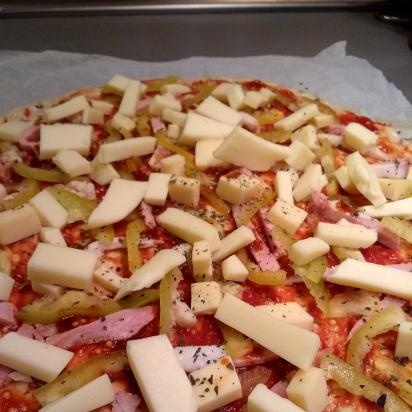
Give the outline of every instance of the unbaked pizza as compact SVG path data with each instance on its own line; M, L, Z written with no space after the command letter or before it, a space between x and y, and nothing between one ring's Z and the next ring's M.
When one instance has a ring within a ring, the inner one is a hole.
M226 78L185 80L172 76L145 82L116 75L101 87L76 90L58 98L15 110L0 118L0 411L7 412L145 412L337 412L410 412L412 404L412 247L412 149L390 126L334 106L311 95L262 81Z

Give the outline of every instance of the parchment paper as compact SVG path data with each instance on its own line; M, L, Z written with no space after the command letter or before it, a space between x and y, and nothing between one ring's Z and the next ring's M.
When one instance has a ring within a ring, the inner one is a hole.
M266 56L235 58L193 57L176 61L158 62L140 62L98 55L90 55L53 51L46 51L39 53L11 51L0 51L0 114L15 107L58 95L73 88L97 85L106 82L115 72L141 79L145 79L173 74L183 77L192 78L204 76L229 76L252 77L271 81L300 90L306 90L340 106L348 107L377 119L396 122L412 128L412 107L400 90L386 80L382 72L374 67L365 60L346 54L346 42L342 41L332 45L315 56L310 58L287 56Z

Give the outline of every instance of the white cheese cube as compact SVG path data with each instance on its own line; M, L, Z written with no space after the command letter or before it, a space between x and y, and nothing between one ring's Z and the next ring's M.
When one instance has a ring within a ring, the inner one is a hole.
M227 102L227 95L228 91L235 83L224 82L215 87L217 88L215 88L212 92L211 95L216 98L224 102Z
M145 202L152 205L162 206L165 204L168 194L169 187L169 183L171 176L170 174L160 173L151 173L149 176L148 185L146 193L144 199Z
M113 104L102 100L91 100L90 102L92 107L97 109L102 112L106 115L110 114L113 112L114 106Z
M100 110L94 107L87 107L83 110L82 117L82 123L85 124L94 124L103 125L104 123L104 113Z
M56 297L62 295L64 288L60 286L45 283L33 282L32 280L31 284L33 291L41 295L50 296Z
M83 155L87 156L89 153L91 145L93 128L89 125L65 124L57 124L53 125L41 125L40 134L40 160L50 159L57 154L58 151L65 150L74 150Z
M115 395L113 387L107 374L105 374L91 381L85 385L45 406L38 411L40 412L91 412L114 401Z
M0 183L0 199L5 198L3 197L7 196L7 191L4 185Z
M195 315L210 315L215 313L219 306L221 302L222 298L222 294L220 286L217 282L212 281L210 282L206 282L192 283L191 288L191 309Z
M376 145L378 137L375 133L371 131L364 126L358 123L349 123L344 130L344 139L345 145L354 151L358 151L362 153L366 152L372 149Z
M23 132L29 128L33 126L33 122L12 120L14 121L9 121L5 123L0 123L0 141L5 141L12 142L16 143Z
M244 287L241 285L232 281L222 281L224 282L219 282L223 295L227 293L239 298L241 298L243 294Z
M213 154L218 147L223 143L223 139L210 139L197 141L195 149L195 161L196 169L202 171L212 167L216 167L223 168L228 166L228 163L221 160L217 158Z
M126 280L126 279L118 275L116 271L112 267L106 263L102 263L94 272L93 277L95 282L109 291L115 293L118 291Z
M277 193L277 197L287 203L294 205L293 190L291 173L288 171L277 171L275 179L275 184Z
M242 174L237 177L231 177L221 176L219 179L218 184L216 189L216 193L219 197L228 202L233 204L237 204L245 202L254 198L257 194L261 185L260 180L256 177Z
M122 130L123 129L130 132L135 129L136 125L134 121L128 117L123 115L120 113L116 113L113 117L110 122L112 127L118 130Z
M287 399L280 396L266 387L264 384L258 384L249 395L247 403L247 412L306 412L303 410Z
M200 240L193 244L192 253L192 257L193 277L198 281L207 280L211 280L210 278L213 272L212 263L212 259L210 247L208 241L204 240Z
M241 123L242 117L240 113L216 99L214 96L209 96L199 104L196 110L199 114L224 123L235 126Z
M237 84L234 84L233 86L228 89L227 94L228 104L229 102L230 107L236 110L240 110L242 108L244 99L245 98L245 94L241 85Z
M102 200L89 216L88 224L88 228L96 228L116 223L123 219L139 205L145 194L147 189L147 182L132 181L123 179L114 179L111 183L105 195Z
M100 185L105 185L111 183L113 179L120 178L120 176L111 164L100 164L94 161L92 172L88 175L91 179Z
M173 174L177 176L181 176L184 175L185 167L185 157L179 154L175 154L164 158L160 160L160 169L162 173L169 174Z
M185 124L187 118L187 114L166 107L166 108L163 109L162 114L162 119L173 124L175 124L179 126L179 127L183 127Z
M250 108L256 109L265 105L268 101L268 97L264 94L263 94L258 91L247 91L245 95L243 103L247 106L252 107Z
M178 111L182 111L182 106L180 101L176 99L171 94L171 97L167 95L156 95L151 101L149 105L149 112L154 115L158 116L162 115L162 113L165 108L169 108Z
M234 126L218 121L190 111L187 115L180 139L180 142L184 144L191 145L195 144L197 141L211 139L222 139L228 136L233 130Z
M319 183L322 177L322 168L320 164L310 164L305 170L302 176L300 177L293 190L293 194L296 201L305 200L315 192L319 190Z
M311 164L315 157L315 154L304 144L296 139L289 147L291 152L289 156L284 160L288 165L299 171L304 170L307 166Z
M271 89L264 87L259 90L259 92L265 96L268 102L274 100L274 99L276 95Z
M215 315L215 318L227 325L237 330L294 365L302 369L306 370L311 367L320 346L320 339L317 334L300 327L279 320L260 311L252 306L229 294L225 294L218 310Z
M291 246L289 257L291 261L300 266L304 265L317 258L324 255L329 252L330 246L326 242L321 239L314 237L310 237L296 242Z
M2 272L0 272L0 301L7 301L9 298L11 294L15 282L13 278Z
M109 82L104 85L104 92L108 92L122 96L125 91L128 84L131 79L119 74L115 74L109 81Z
M0 364L8 367L43 381L48 382L53 381L68 363L73 356L72 352L23 336L14 332L9 332L0 339Z
M161 87L161 93L166 94L164 93L169 93L173 95L178 96L182 94L190 93L192 89L188 86L182 84L174 83L172 84L166 84Z
M279 226L293 236L297 230L308 216L306 211L284 201L285 200L278 199L274 205L273 205L268 214L268 218L275 224Z
M202 240L208 240L212 252L216 250L220 247L221 243L218 232L215 227L207 222L184 211L176 208L167 208L165 212L161 213L157 218L157 222L169 232L175 236L192 244L197 241Z
M28 278L34 282L47 283L70 287L78 289L86 289L90 287L97 260L97 256L95 254L82 250L66 247L62 247L44 243L39 243L27 264Z
M211 412L221 407L242 397L242 390L240 381L234 366L232 360L229 356L225 356L196 371L192 372L189 377L191 383L197 400L198 412Z
M76 151L72 150L63 150L58 152L52 159L56 166L71 177L75 177L91 173L92 169L90 162Z
M57 228L62 228L67 222L68 212L55 198L47 189L43 190L30 199L29 203L36 211L40 219L41 223L45 226L49 226Z
M341 166L341 167L336 170L335 169L334 175L342 189L351 194L355 194L359 192L354 184L350 178L348 170L349 169L345 166Z
M139 99L141 91L141 82L136 80L130 80L127 84L126 88L123 95L118 111L121 114L128 117L134 117L136 113L137 103Z
M305 145L311 150L316 149L319 145L316 132L316 128L312 125L307 125L305 126L300 128L293 132L291 139L292 142L299 141Z
M197 410L195 397L190 383L183 369L179 364L174 352L173 348L165 334L152 337L127 341L127 353L130 365L149 410L155 412L168 412L172 411L187 412L194 412Z
M154 152L156 144L156 139L153 137L147 136L149 137L139 137L122 140L104 144L101 145L97 154L96 157L99 163L105 164L129 158L135 156L143 156Z
M327 141L334 147L336 147L340 146L343 142L343 136L339 135L332 134L328 133L317 133L317 138L319 142Z
M261 311L282 321L290 323L308 330L312 330L314 319L301 305L296 302L287 302L283 303L260 305L256 306L257 309Z
M356 249L369 247L377 241L377 231L374 229L368 229L360 225L351 225L349 231L347 226L340 224L336 224L323 222L319 222L314 235L323 240L331 246L338 246Z
M412 184L411 180L405 179L386 179L383 178L379 180L380 187L382 191L387 199L395 201L408 196L412 191Z
M222 261L222 274L224 279L226 280L240 282L244 282L248 275L248 269L236 255L232 255Z
M61 231L57 228L53 227L42 227L40 233L40 238L42 242L52 244L56 246L67 246L66 242L63 236Z
M253 242L256 238L253 232L249 227L245 226L240 226L225 237L221 240L221 244L220 248L213 253L212 258L214 262L220 261L224 259L235 252Z
M297 129L302 126L315 116L319 114L319 110L317 104L311 103L299 109L293 113L275 123L274 128L289 131L293 131Z
M287 387L286 391L288 399L308 412L322 412L329 405L328 392L328 387L324 373L321 368L312 367L306 371L299 370L294 376Z
M214 156L222 160L233 164L237 166L243 166L255 171L265 171L269 169L279 160L283 160L290 155L290 150L288 147L269 142L246 130L240 127L236 127L230 135L226 137L223 144L215 151Z
M405 198L407 199L396 200L398 201L388 202L378 207L370 206L366 206L359 209L360 212L372 217L385 217L389 216L396 217L404 217L409 219L411 215L412 202L412 198Z
M181 131L179 126L175 124L169 124L167 127L167 135L170 139L175 140L176 140L179 138L180 134Z
M406 357L412 360L412 322L402 322L399 326L398 334L396 344L395 352L395 356L401 358Z
M192 372L202 368L206 366L212 362L212 361L216 361L226 355L225 349L224 345L206 345L202 346L178 346L174 348L174 351L179 363L184 369L187 372Z
M332 114L321 113L318 115L314 116L312 120L315 125L318 129L323 128L331 124L335 123L335 116Z
M170 180L169 187L169 195L171 200L178 203L189 206L193 207L197 207L200 197L200 181L196 179L189 178L181 176L176 176Z
M47 122L54 122L65 118L73 115L82 111L89 106L88 102L84 96L77 96L59 105L46 109L45 108L45 113Z

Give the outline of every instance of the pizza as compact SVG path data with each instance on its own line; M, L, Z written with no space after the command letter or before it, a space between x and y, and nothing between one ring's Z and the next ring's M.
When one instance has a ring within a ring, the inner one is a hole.
M102 86L75 90L57 98L14 110L0 118L0 410L9 412L54 411L173 412L333 412L410 411L412 404L412 325L411 321L412 279L412 189L411 148L393 128L305 93L259 80L220 78L186 80L174 77L142 81L116 75Z

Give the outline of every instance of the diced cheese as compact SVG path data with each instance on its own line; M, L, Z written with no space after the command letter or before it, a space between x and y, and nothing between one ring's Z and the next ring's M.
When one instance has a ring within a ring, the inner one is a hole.
M197 412L196 399L190 383L183 369L179 364L174 352L173 348L165 334L152 337L127 341L127 352L129 363L147 405L151 412L168 412L172 411L187 412Z
M145 194L147 189L147 182L141 182L122 179L114 179L111 183L107 191L102 200L89 216L88 225L89 228L96 228L112 224L118 222L124 218L139 205Z
M369 164L358 152L355 152L346 157L345 162L348 169L349 177L359 191L375 206L381 206L387 201L380 187L378 179Z
M169 183L169 195L171 200L178 203L189 206L193 207L197 207L200 197L200 181L196 179L180 176L175 176Z
M215 318L227 325L237 330L294 365L305 370L311 367L320 346L320 340L317 334L300 327L279 320L260 311L252 306L229 294L225 294L218 310L215 315Z
M16 143L23 132L29 128L33 126L33 122L12 120L14 121L9 121L5 123L0 123L0 141L5 141L12 142Z
M242 391L241 384L232 360L229 356L225 356L216 361L212 362L208 365L191 373L189 376L190 381L197 400L197 412L211 412L238 399L242 398Z
M156 95L151 101L149 105L149 112L154 115L158 116L162 115L163 109L167 108L178 111L182 111L182 106L180 101L176 99L171 94L171 97L167 95Z
M41 230L41 222L34 208L28 204L26 204L18 208L0 212L0 245L7 245L15 242L37 233Z
M41 125L40 132L40 158L41 160L53 158L60 150L74 150L83 155L87 156L89 153L91 145L93 128L89 125L67 124L57 124L53 125Z
M222 274L224 279L227 280L239 282L244 282L248 274L248 270L239 258L235 255L231 255L222 262Z
M131 79L119 74L115 74L109 81L109 82L104 85L104 88L105 92L108 92L122 96L125 91L128 84Z
M196 169L202 171L212 167L216 167L223 168L228 166L228 163L221 160L217 158L213 154L218 147L223 143L223 139L208 139L196 142L195 153L195 161Z
M256 306L257 309L261 311L282 321L290 323L308 330L312 330L314 319L299 303L295 302L287 302L283 303L260 305Z
M192 283L191 288L191 309L195 315L210 315L215 313L219 306L221 302L222 298L222 294L220 286L217 282L212 281L206 282Z
M307 213L306 211L286 202L282 199L278 199L274 205L273 205L268 214L268 218L275 224L279 226L283 229L289 233L293 235L301 225L307 217Z
M43 190L30 199L29 203L36 211L40 219L41 223L45 226L49 226L57 228L62 228L67 222L68 212L55 198L47 189Z
M73 356L72 352L32 339L26 337L14 332L9 332L0 339L0 364L31 376L37 379L47 382L53 381L68 363Z
M173 124L175 124L179 126L179 127L183 127L185 124L187 118L187 114L166 107L166 108L163 109L162 114L162 119Z
M221 247L212 254L212 258L214 262L220 261L224 259L235 252L253 242L256 238L253 232L249 227L245 226L240 226L225 237L221 241Z
M4 185L0 183L0 199L5 198L3 197L7 196L7 190Z
M317 137L319 142L321 142L328 141L332 146L336 147L340 146L343 142L343 136L339 135L332 134L328 133L317 133Z
M296 201L306 200L310 195L319 190L319 183L322 178L322 168L320 164L310 164L305 170L302 176L300 177L293 190L293 194Z
M227 102L227 93L230 88L235 84L233 83L231 83L225 82L220 84L212 91L211 95L216 98L224 102Z
M221 176L219 179L218 184L216 189L216 193L219 197L228 202L233 204L237 204L245 202L254 198L257 194L261 185L260 180L256 177L242 174L237 177L233 177Z
M156 139L153 137L147 136L149 137L140 137L117 141L110 143L102 144L96 156L99 163L105 164L129 158L135 156L143 156L154 152L156 144Z
M250 412L306 412L300 408L290 401L288 399L284 398L267 388L264 384L260 383L253 390L250 394L248 398L247 405L247 411Z
M76 177L82 175L91 173L92 169L90 162L76 151L72 150L63 150L58 152L52 159L58 168L67 174L71 177Z
M188 86L182 84L174 83L172 84L166 84L161 87L161 91L163 94L168 93L178 96L182 94L190 93L192 89Z
M291 140L292 142L299 141L305 145L311 150L316 149L319 145L316 132L316 128L312 125L309 124L294 131L292 135L291 136Z
M395 201L408 196L412 191L412 184L411 180L405 179L386 179L383 178L379 180L380 187L382 191L387 199Z
M173 249L163 249L158 252L142 266L135 270L135 271L122 285L115 297L116 300L120 299L134 291L137 291L149 287L155 283L160 281L168 272L186 262L185 256Z
M82 117L82 123L85 124L94 124L103 125L104 123L104 112L94 107L87 107L83 110Z
M334 115L332 114L321 113L318 115L314 116L312 120L315 125L318 129L323 128L331 124L335 123L336 120Z
M241 298L243 294L244 287L241 285L237 283L230 281L225 281L223 282L219 282L221 289L222 293L225 294L227 293L239 298Z
M236 127L231 134L227 137L219 148L215 151L214 156L222 160L233 164L237 166L243 166L255 171L265 171L269 169L278 161L287 158L291 152L288 147L269 142L246 130L240 127Z
M167 208L165 212L161 213L157 218L157 222L169 232L175 236L184 240L187 242L192 244L197 241L202 240L208 240L212 252L218 249L221 245L221 243L218 232L214 226L205 221L182 210L175 208Z
M325 376L323 370L315 367L312 367L305 371L299 370L292 379L286 389L288 399L308 412L322 412L329 405L328 388Z
M116 129L119 130L123 129L128 131L130 132L135 129L136 125L134 121L128 117L123 115L120 113L116 113L111 120L111 126Z
M121 287L126 280L126 279L118 275L118 274L111 266L106 263L103 263L95 270L93 275L94 281L109 291L116 293Z
M53 284L34 282L32 280L31 284L33 291L41 295L52 296L54 297L59 296L63 293L63 287L56 285L51 285Z
M354 151L358 151L362 153L366 152L374 147L376 144L378 137L375 133L371 131L361 124L352 122L347 125L344 130L344 144Z
M351 194L355 194L359 192L354 184L350 178L348 170L349 169L345 166L341 166L341 167L336 170L335 169L334 175L336 178L340 186L347 192Z
M319 238L315 237L310 237L298 241L293 244L290 249L289 257L291 261L300 266L304 265L317 258L326 254L330 250L330 246L326 242Z
M350 231L345 225L322 222L319 222L314 235L323 240L331 246L338 246L356 249L369 247L377 241L377 231L374 229L368 229L363 226L351 224Z
M27 265L28 279L35 282L55 284L80 289L87 289L91 284L97 260L97 256L90 252L73 248L57 246L45 243L39 243L36 248Z
M410 273L406 271L372 263L347 258L339 265L335 269L332 273L327 275L327 281L336 284L389 294L398 297L406 299L412 299L412 277Z
M169 187L169 183L171 176L170 174L160 173L152 173L149 175L148 186L144 199L145 202L152 205L162 206L165 204L168 194Z
M201 240L193 243L192 254L192 260L193 276L198 282L211 280L212 274L213 273L211 252L209 243L205 240Z
M111 164L100 164L96 162L93 162L93 167L92 171L89 176L93 180L97 183L101 185L105 185L111 183L113 179L120 178L120 176Z
M292 205L294 204L293 191L291 173L288 171L277 171L275 179L275 184L278 198Z
M185 165L185 160L184 156L178 154L174 154L174 155L169 156L160 160L160 169L162 173L169 174L173 174L177 176L179 176L184 175Z
M372 206L365 206L359 209L360 212L372 217L384 217L388 216L397 217L404 217L409 218L412 213L412 198L405 198L407 199L396 200L398 201L388 202L378 207Z
M13 278L4 273L0 271L0 301L6 301L8 300L10 296L15 282Z
M242 107L244 102L245 96L244 90L243 90L242 86L238 84L234 84L233 86L229 88L227 92L227 96L228 102L230 107L236 110L240 110Z
M274 92L270 89L265 87L262 88L258 91L265 96L268 102L274 100L275 96L276 96Z
M114 106L113 104L106 101L100 100L91 100L90 102L92 107L97 109L102 112L106 115L110 114L113 112Z
M127 84L119 107L118 112L125 116L134 117L136 112L137 104L140 96L141 90L141 82L136 80L130 80Z
M38 411L41 412L90 412L109 404L114 401L115 395L113 387L107 374L104 374L77 389L45 406Z
M288 165L299 171L304 170L307 166L311 164L315 157L315 154L304 144L296 139L289 147L291 152L289 156L284 160Z
M58 246L67 246L64 238L61 231L57 228L53 227L42 227L40 233L40 238L43 242L52 244Z
M179 363L184 369L187 372L192 372L202 368L214 361L216 361L226 355L225 349L224 345L206 345L202 346L178 346L174 348L174 351Z
M240 113L216 99L214 96L209 96L199 104L196 110L199 114L224 123L235 126L241 123L242 117Z
M408 357L406 358L412 359L412 322L402 322L399 326L398 334L396 344L395 352L395 356L399 358Z
M169 124L167 127L167 135L170 139L174 140L178 140L181 131L179 126L175 124Z
M73 115L82 111L89 106L88 102L84 96L77 96L59 105L46 109L45 112L47 122L54 122L65 118Z
M243 102L245 105L250 107L254 109L256 109L264 105L268 102L268 97L264 94L263 94L258 91L247 91L245 95Z
M316 104L311 103L299 109L293 113L275 123L274 128L289 131L293 131L297 129L302 126L315 116L319 114L319 110Z

